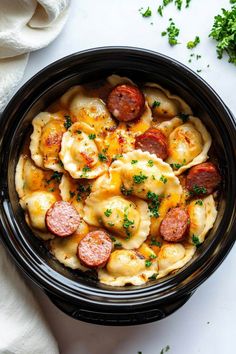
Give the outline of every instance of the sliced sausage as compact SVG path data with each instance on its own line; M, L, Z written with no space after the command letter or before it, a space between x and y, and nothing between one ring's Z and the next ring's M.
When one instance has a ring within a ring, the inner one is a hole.
M88 267L91 268L101 267L105 265L109 258L111 253L112 247L112 242L110 238L107 233L101 230L97 230L88 233L81 241L78 246L78 251L77 253L78 257L83 264Z
M190 169L188 174L186 178L186 186L189 191L194 194L199 196L200 195L205 196L211 194L218 186L221 181L221 177L217 168L213 163L209 162L205 162L195 166Z
M137 87L129 85L123 84L124 85L119 85L114 88L110 93L108 97L107 104L108 109L113 116L120 121L130 121L140 117L144 110L145 103L145 99L143 94Z
M147 131L140 135L136 137L135 142L135 147L136 149L140 149L143 151L147 151L151 153L152 154L156 154L156 156L164 160L167 158L168 154L168 145L166 136L159 130L154 128L151 128L147 130Z
M57 236L61 237L65 237L70 235L74 233L77 229L80 223L80 217L78 213L74 207L70 203L63 201L57 201L49 208L46 214L46 224L49 231Z
M186 210L180 207L176 207L169 210L162 221L160 227L160 233L164 240L168 242L178 242L183 240L186 235L189 228L190 221L189 216Z

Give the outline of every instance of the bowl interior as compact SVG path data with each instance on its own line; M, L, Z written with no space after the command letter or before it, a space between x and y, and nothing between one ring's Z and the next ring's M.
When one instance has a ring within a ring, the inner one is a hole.
M33 257L38 266L44 269L60 282L78 290L82 286L115 292L132 291L164 283L170 279L178 281L178 276L187 271L196 271L197 262L215 252L223 232L224 236L230 219L226 217L226 203L229 215L233 211L235 191L232 183L235 171L228 172L233 163L231 138L227 129L227 121L225 108L204 83L194 74L181 65L162 56L151 57L144 53L111 52L109 53L99 53L88 56L73 56L72 59L66 58L32 79L14 99L8 109L10 116L4 127L4 138L2 143L5 147L5 155L4 162L6 171L3 183L6 189L7 197L5 201L5 213L14 236L11 241L21 254L22 258L27 257ZM224 181L219 200L217 219L205 242L197 251L196 255L185 267L175 274L167 277L162 280L138 287L131 286L120 288L115 288L103 285L96 281L92 273L86 278L81 272L71 270L65 267L53 258L42 242L34 236L24 220L24 214L20 206L14 183L15 170L21 149L27 135L31 129L31 122L35 115L44 110L54 101L62 95L70 86L86 83L104 78L111 74L116 74L129 77L136 82L156 82L182 98L191 106L195 116L199 117L205 125L212 136L213 144L211 151L218 161ZM20 249L23 244L24 252Z

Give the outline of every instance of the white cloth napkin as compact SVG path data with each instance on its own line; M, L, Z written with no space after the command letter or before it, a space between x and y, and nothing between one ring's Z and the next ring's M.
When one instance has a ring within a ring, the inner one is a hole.
M27 63L29 52L35 50L39 49L49 44L60 32L64 25L68 15L69 0L0 0L0 113L11 96L13 90L22 78ZM11 261L7 256L3 247L0 243L0 354L59 354L57 345L30 290L26 286L24 282Z
M49 328L45 321L41 312L31 292L26 286L24 282L16 270L16 268L8 257L2 245L0 243L0 354L57 354L59 353L57 344L51 333Z
M62 29L66 21L68 14L69 0L0 0L0 113L8 101L14 89L22 78L27 63L29 52L39 49L46 46L55 39Z

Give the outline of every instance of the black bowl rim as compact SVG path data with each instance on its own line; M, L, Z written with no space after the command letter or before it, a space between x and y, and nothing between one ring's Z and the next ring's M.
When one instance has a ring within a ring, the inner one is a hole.
M210 256L210 250L197 260L191 270L187 268L177 275L158 284L151 285L143 289L127 290L121 293L120 291L109 291L98 289L91 291L89 287L80 285L78 293L78 288L68 287L63 281L59 282L54 276L54 272L50 271L50 267L44 264L40 269L30 253L30 250L23 249L20 255L5 231L3 241L18 264L39 286L59 296L69 297L73 300L85 300L89 302L107 305L110 303L119 305L122 301L122 306L126 305L128 306L132 305L134 300L139 298L139 303L158 300L163 301L168 297L168 299L176 295L176 287L178 290L178 295L181 296L187 292L191 292L211 275L220 264L231 248L235 240L232 230L234 226L235 206L232 210L232 215L228 219L228 228L226 231L230 234L222 245L221 252ZM43 76L47 77L53 70L60 69L61 65L67 63L77 60L92 58L96 55L104 54L125 53L131 55L144 57L150 60L162 60L179 70L183 71L191 78L196 81L198 86L202 86L215 101L227 118L228 131L231 135L231 139L236 137L236 126L232 114L221 99L205 80L183 64L163 54L145 49L133 47L125 47L121 46L115 47L102 47L89 49L71 54L52 63L41 70L30 79L18 90L5 109L2 115L0 124L1 128L6 124L8 116L12 111L19 98L28 90L36 85L39 78ZM6 196L7 190L1 191L3 203L6 207ZM233 164L236 160L235 153L231 158ZM3 216L1 214L1 222L4 229ZM160 297L157 296L159 290L163 291ZM6 215L6 209L2 208L2 213ZM2 138L0 139L0 145L2 145ZM212 244L216 245L216 239ZM28 255L31 258L29 263ZM235 196L235 189L233 194Z

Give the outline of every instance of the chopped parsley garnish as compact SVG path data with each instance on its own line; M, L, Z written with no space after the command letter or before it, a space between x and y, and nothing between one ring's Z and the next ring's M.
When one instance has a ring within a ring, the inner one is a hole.
M81 201L82 198L81 198L80 194L77 194L76 200L79 201Z
M114 237L115 236L109 235L112 242L116 242L116 238Z
M174 1L172 0L163 0L163 6L166 6L170 3Z
M152 12L150 8L149 9L149 5L148 8L143 12L141 12L142 16L145 17L150 17L152 14Z
M51 188L50 187L49 192L54 192L55 190L55 188Z
M153 160L148 160L147 165L151 167L155 164L154 163Z
M196 58L198 61L201 57L202 56L197 54L196 57Z
M190 4L191 0L186 0L186 6L184 7L188 8Z
M191 41L187 42L187 47L188 49L192 49L196 47L200 42L200 37L198 36L196 36L194 40L195 41Z
M159 196L153 192L149 191L148 190L147 197L150 202L148 206L149 210L151 214L151 216L156 217L156 218L159 217L159 212L158 212L160 204Z
M151 239L150 245L153 246L161 247L162 243L161 245L161 242L157 241L156 240L153 236Z
M160 353L161 354L163 354L169 351L170 350L170 346L168 344L164 349L163 347Z
M207 189L206 188L202 186L194 185L192 191L191 190L190 194L197 195L201 194L205 194L207 193Z
M178 29L173 21L171 21L169 26L166 30L168 35L168 41L171 46L177 45L178 44L177 37L179 36L180 30Z
M112 158L112 162L118 159L123 157L123 155L121 154L117 154L113 156L115 157Z
M175 0L175 4L178 10L181 10L182 6L182 4L183 0Z
M76 133L78 134L82 134L82 131L81 130L77 130Z
M131 164L135 164L138 163L138 160L133 160L132 159Z
M200 69L198 69L197 72L198 73L202 72L202 70Z
M64 126L67 130L68 129L70 128L72 124L71 117L69 115L65 115L64 117L65 119Z
M89 134L88 136L90 140L94 140L96 138L96 134Z
M107 161L107 158L104 154L100 153L98 155L99 160L102 161Z
M187 122L189 118L189 114L179 113L178 116L183 122L183 123Z
M150 260L146 260L145 262L145 266L148 267L150 267L152 265L152 261Z
M122 184L120 189L122 194L126 196L130 196L128 195L132 194L133 190L133 188L129 189L126 189L124 185L123 186Z
M112 210L110 209L106 209L106 211L104 213L105 216L108 217L112 214Z
M199 205L202 206L203 205L203 201L201 200L197 200L195 203L195 205Z
M160 178L160 181L164 183L165 184L166 184L168 180L163 174Z
M114 245L115 248L121 248L122 246L121 242L116 242Z
M54 180L58 183L60 183L62 177L62 173L55 171L52 175L49 180L46 181L48 185L52 180Z
M147 279L152 280L156 280L156 279L158 275L158 273L155 273Z
M175 170L179 170L178 169L185 165L186 161L185 159L184 159L182 164L178 163L173 163L169 165Z
M69 191L70 197L71 198L73 198L75 196L75 192L71 191Z
M160 5L157 10L157 12L161 15L159 16L163 16L163 6Z
M164 30L162 33L161 31L161 36L166 36L167 34L166 30L165 32Z
M227 53L229 58L227 61L236 65L236 5L232 5L232 8L229 10L222 9L222 13L214 17L214 23L209 36L216 40L218 42L216 48L219 60L221 59L224 53ZM231 0L231 4L235 4L236 2L235 0Z
M86 175L87 172L91 170L91 168L89 166L85 165L82 170L84 174L85 173Z
M131 234L129 230L130 227L134 225L134 221L133 220L129 220L128 217L127 208L125 208L124 218L123 223L123 228L125 229L127 237L127 239L130 238Z
M155 100L152 105L152 108L159 107L161 103L160 102Z
M62 161L59 159L58 163L62 168L64 166Z
M192 241L196 247L199 247L201 244L199 240L198 236L197 236L193 234L192 237Z
M134 183L139 184L143 183L148 177L144 175L143 176L142 170L139 175L134 175L133 178Z

